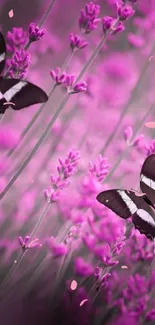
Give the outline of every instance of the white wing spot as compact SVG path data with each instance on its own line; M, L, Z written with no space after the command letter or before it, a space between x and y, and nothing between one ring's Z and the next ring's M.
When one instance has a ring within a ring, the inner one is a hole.
M8 91L5 92L3 96L6 100L7 101L9 101L10 102L14 95L16 95L26 84L27 86L27 82L23 81L21 81L19 82L8 90Z
M117 191L118 193L121 197L124 202L127 206L131 213L132 214L134 214L138 209L138 207L136 205L124 191L117 190L119 191Z
M155 190L155 181L154 181L147 177L143 175L141 175L141 181L151 188L151 189Z
M155 226L155 222L152 216L146 211L142 209L140 209L137 211L137 215L143 220L154 226Z

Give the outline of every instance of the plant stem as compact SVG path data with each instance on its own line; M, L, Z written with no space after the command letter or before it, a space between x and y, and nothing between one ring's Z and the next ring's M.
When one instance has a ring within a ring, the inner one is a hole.
M30 121L26 127L23 131L20 137L20 140L19 141L14 148L10 150L7 154L7 157L10 157L18 147L21 143L25 136L31 128L37 119L40 115L44 108L45 104L43 103L40 107L40 108L35 114ZM49 94L49 98L50 98L54 91L56 87L56 84L54 84Z
M109 180L113 175L115 171L121 162L124 157L125 157L127 153L129 148L131 147L127 146L126 147L119 157L112 169L105 179L104 182L110 181ZM135 127L135 131L134 131L130 142L133 143L131 142L135 139L134 138L137 134L143 125L146 119L149 115L155 106L155 103L153 103L150 108L144 116L142 120L138 123L136 129Z
M38 28L41 28L45 22L46 19L53 7L56 1L57 0L52 0L47 10L43 16L41 20L42 21L40 21L38 26L40 27Z
M52 118L36 144L25 160L21 165L20 167L13 176L4 189L0 194L0 199L2 199L7 192L17 179L31 160L40 147L41 145L48 135L54 123L57 119L61 111L62 111L70 96L70 93L66 93L62 101L58 107L53 117ZM75 84L82 78L85 73L90 67L97 56L100 50L105 42L106 38L105 35L103 35L100 40L100 41L92 54L87 62L84 66L80 73L75 81Z
M16 261L16 263L14 260L14 263L3 282L1 287L0 288L0 294L3 294L13 275L21 263L23 259L25 254L26 254L26 251L22 251Z
M46 215L50 208L51 204L52 203L47 203L44 208L44 209L37 222L32 231L30 235L30 239L32 240L35 236L36 238L36 235L40 228L43 222Z
M112 132L108 138L106 142L100 151L102 155L104 155L106 150L113 140L116 135L117 132L120 126L120 125L124 118L130 106L133 102L135 99L139 89L142 83L143 79L143 78L148 67L150 63L149 58L149 57L153 55L155 51L155 46L153 46L153 48L151 52L147 58L146 62L139 77L137 82L127 103L123 109L120 116L118 121Z
M28 132L32 127L35 122L39 117L43 111L46 104L47 103L43 103L40 107L40 108L34 115L26 127L23 131L20 137L19 141L14 148L9 151L6 156L8 157L12 156L12 155L16 150L24 139ZM63 65L62 66L61 70L66 70L70 63L73 57L75 52L71 52L66 59ZM52 88L48 95L49 99L51 99L52 95L54 92L56 88L57 84L55 83L52 87Z

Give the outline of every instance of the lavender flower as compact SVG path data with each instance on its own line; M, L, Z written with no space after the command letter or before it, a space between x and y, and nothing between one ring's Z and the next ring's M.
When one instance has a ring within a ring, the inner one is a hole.
M104 18L103 16L102 22L102 26L104 34L105 33L108 31L110 31L113 25L115 20L111 17L107 16L105 16Z
M80 37L82 36L76 35L75 35L72 33L71 32L69 36L70 40L70 46L72 50L72 51L79 50L84 48L88 45L88 41L87 43L83 38Z
M56 85L59 85L64 84L64 83L66 79L66 73L61 73L61 70L58 66L55 70L51 70L50 73L51 76L54 81L55 81Z
M113 34L113 35L118 33L124 31L124 26L122 22L116 19L113 19L112 17L106 16L108 17L103 17L102 22L102 26L104 34L109 33L109 34Z
M46 31L45 29L40 29L33 21L29 26L29 40L32 42L40 40L44 35L45 35Z
M75 174L77 169L78 161L80 157L79 152L74 149L70 150L68 155L66 159L63 162L63 160L59 158L59 164L57 167L58 176L57 177L53 175L50 176L51 184L48 189L45 190L44 193L46 200L51 203L58 200L59 199L61 190L62 190L67 186L69 185L69 180L68 180L71 176Z
M108 174L109 169L110 165L110 164L107 163L108 159L107 158L103 158L102 155L98 155L97 159L96 159L95 163L92 163L92 161L89 165L89 171L91 174L91 175L96 177L99 182L102 182L107 174Z
M147 155L148 156L155 153L155 140L151 140L150 143L145 145L146 156Z
M77 93L83 92L87 91L87 83L85 82L80 82L75 84L75 76L73 75L68 75L67 74L66 79L64 83L67 88L68 92L72 94Z
M124 21L127 20L133 16L135 12L135 10L133 10L132 6L118 6L117 10L118 16L120 21Z
M75 80L75 76L71 74L61 73L61 71L59 67L57 67L55 71L53 70L50 71L50 74L52 78L55 82L56 85L62 85L66 87L68 92L70 92L72 94L76 93L83 92L87 91L87 83L85 82L80 82L76 84L74 84Z
M17 50L21 50L23 48L27 41L27 33L21 28L13 27L11 31L8 31L7 36L7 51L13 53L17 51Z
M26 75L31 61L30 60L30 54L23 49L22 50L16 51L13 55L12 59L10 61L10 66L9 75L12 79L13 78L17 77L21 79L25 78Z
M87 261L86 263L82 257L77 257L74 262L75 271L75 275L76 274L80 276L89 276L93 274L94 269L91 264L90 265Z
M79 20L79 26L82 31L87 34L96 29L98 24L101 21L99 20L101 19L97 18L100 12L100 6L98 5L96 5L92 2L88 3L90 4L86 4L85 9L86 10L82 9L81 12L81 14Z
M30 241L30 236L25 236L27 237L23 238L20 236L18 238L19 243L21 246L23 251L37 247L41 247L42 246L39 242L39 239L38 238L34 238L34 239Z
M130 140L131 139L133 134L133 130L131 126L129 126L125 128L124 133L124 137L125 141L127 141L128 144Z
M66 245L63 243L57 243L54 237L51 237L48 242L48 244L54 258L58 258L62 256L67 255L68 251L68 249L67 245Z

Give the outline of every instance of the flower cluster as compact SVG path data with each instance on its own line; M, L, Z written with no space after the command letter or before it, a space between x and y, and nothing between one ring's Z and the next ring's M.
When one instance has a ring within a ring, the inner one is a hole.
M155 140L151 140L149 144L146 144L145 149L146 155L148 156L155 153Z
M53 257L56 258L58 258L67 254L68 253L68 249L67 245L66 245L63 243L57 243L54 237L51 237L48 241L48 245Z
M144 135L143 134L139 135L136 136L134 140L133 137L133 130L131 126L129 126L125 128L124 131L124 138L128 145L134 147L138 150L142 147L144 138Z
M29 40L32 42L39 40L45 35L46 31L45 29L41 29L33 22L32 22L29 27Z
M11 60L10 59L9 68L9 76L12 78L17 78L24 79L27 74L28 68L30 64L30 54L26 51L23 49L21 50L19 50L14 53Z
M76 274L80 276L89 276L93 274L94 270L93 266L89 263L85 261L82 257L77 257L74 262L75 271L75 275Z
M11 53L12 54L18 50L24 49L23 48L27 41L27 33L22 29L24 28L13 27L12 30L7 32L7 51Z
M57 167L58 176L51 175L50 178L51 182L51 186L49 186L49 188L44 191L44 194L47 201L52 203L53 202L58 200L59 199L61 190L62 190L67 186L69 185L69 178L76 173L77 168L78 164L78 161L80 157L78 150L73 149L71 150L70 150L68 155L67 157L63 162L63 160L59 158L59 164Z
M101 182L103 181L105 177L108 173L110 166L107 161L109 160L107 158L103 158L102 155L99 155L94 163L92 161L89 165L89 171L93 177L94 175L98 181Z
M18 240L20 245L23 251L37 247L41 247L42 246L39 242L39 239L37 238L33 238L35 239L30 240L30 236L25 236L25 238L23 238L20 236L19 235Z
M83 49L88 45L88 42L84 40L81 36L73 34L74 33L70 33L69 37L70 41L70 46L72 50L73 51Z
M86 4L85 9L86 10L82 9L81 12L79 20L79 26L83 33L87 34L96 29L99 22L100 22L100 18L98 18L98 16L100 12L100 6L95 4L92 2L88 3L90 4Z
M76 93L83 92L87 91L87 84L88 83L84 82L75 83L75 76L71 74L66 74L65 72L61 73L61 69L58 67L54 70L52 70L51 69L50 74L52 78L55 82L56 85L62 85L66 87L68 92L73 93L71 94Z

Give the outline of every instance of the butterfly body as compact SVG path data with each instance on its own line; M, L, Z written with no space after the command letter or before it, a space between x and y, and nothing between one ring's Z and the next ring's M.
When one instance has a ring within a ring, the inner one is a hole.
M49 99L47 95L41 88L25 80L22 80L14 78L9 79L2 76L2 72L3 72L5 66L6 48L5 41L3 36L1 32L0 33L0 114L4 114L6 110L7 110L9 106L14 110L19 110L32 105L45 102ZM8 103L8 105L5 104Z
M127 218L132 217L132 221L136 229L138 229L140 233L144 234L148 239L155 240L155 213L154 209L155 199L155 155L153 154L145 159L141 170L140 181L140 187L142 191L142 194L136 194L136 191L129 190L115 189L102 192L98 194L97 199L99 202L109 208L119 216L124 219L129 219Z

